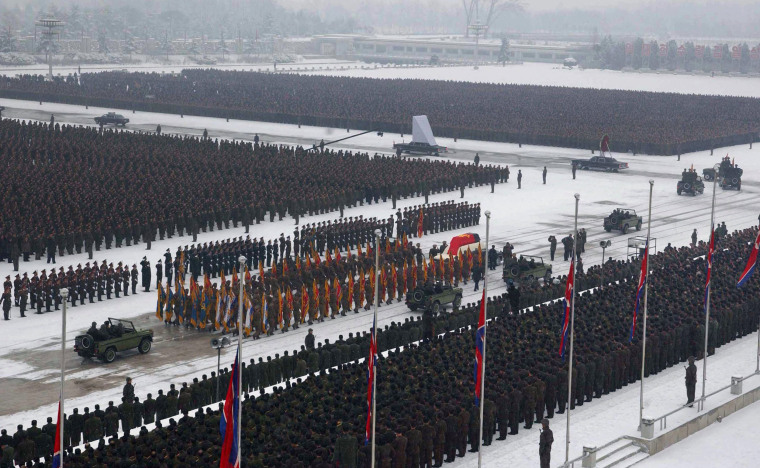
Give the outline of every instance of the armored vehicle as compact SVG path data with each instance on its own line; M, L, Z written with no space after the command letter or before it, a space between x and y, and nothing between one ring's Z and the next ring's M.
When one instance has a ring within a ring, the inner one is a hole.
M695 170L691 169L682 171L682 179L677 184L677 194L680 195L683 193L693 195L702 194L704 191L704 184L701 178Z

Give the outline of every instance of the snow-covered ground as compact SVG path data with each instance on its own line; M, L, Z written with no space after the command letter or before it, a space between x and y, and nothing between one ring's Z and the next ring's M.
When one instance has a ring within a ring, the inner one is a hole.
M369 70L333 70L313 72L326 75L395 79L402 78L495 83L561 86L588 88L617 89L660 92L672 92L688 94L707 94L760 97L760 79L757 75L745 76L712 76L700 73L688 74L663 71L657 72L644 72L589 69L567 69L557 64L525 63L521 65L500 66L496 65L484 66L474 71L472 66L412 69L398 68L384 68Z
M548 261L548 235L563 236L572 230L574 193L580 193L579 226L588 229L587 251L583 261L587 266L601 261L600 240L613 240L605 255L623 259L628 254L627 239L637 234L604 233L600 220L616 206L632 207L645 216L650 179L655 180L651 231L660 251L668 244L685 245L695 226L703 240L709 231L711 183L702 197L677 197L674 188L683 168L692 165L701 172L728 153L746 170L741 192L717 190L716 221L726 221L729 230L757 225L760 158L746 146L682 155L682 162L673 157L614 155L632 167L618 175L578 171L576 180L571 179L569 159L592 156L583 150L508 144L439 138L439 143L451 149L441 157L469 162L477 151L484 164L508 164L513 174L508 185L497 185L494 195L487 186L465 190L465 199L492 211L491 242L499 247L508 239L519 253L541 255ZM215 371L216 357L208 343L209 335L163 327L152 315L155 305L155 291L68 310L67 408L118 401L126 374L135 379L139 396ZM0 394L5 395L0 410L0 427L11 429L18 423L28 424L32 418L41 421L55 412L60 346L60 312L18 319L18 309L13 308L11 322L0 322ZM131 130L153 130L159 122L166 132L200 135L206 127L212 137L250 139L257 132L265 141L304 144L346 136L345 130L218 119L137 112L129 115ZM625 434L636 434L638 411L638 384L619 391L573 411L570 459L580 455L582 445L597 445ZM70 350L74 336L95 320L101 321L108 317L134 318L138 327L153 327L157 337L153 351L147 355L126 354L111 365L82 361ZM708 390L726 385L731 375L745 375L754 370L756 338L750 336L720 349L708 362ZM5 117L47 120L52 112L60 123L90 124L92 117L111 110L1 99ZM682 368L676 367L646 379L645 416L654 417L680 405L684 397ZM486 448L485 466L537 466L537 427ZM609 77L606 87L647 89L649 76L598 71L560 70L530 66L533 75L566 76L565 85L582 86L581 78L592 72ZM179 245L190 244L190 237L176 238L155 242L151 251L145 251L145 244L95 253L94 259L137 264L146 253L153 264L167 248L174 252ZM307 331L303 328L243 345L245 360L299 348ZM367 331L370 325L371 313L362 313L313 326L318 340ZM342 148L387 152L398 136L369 134L344 142ZM252 226L250 236L269 238L293 231L292 219ZM380 326L415 316L402 303L380 308ZM564 459L564 418L553 419L555 466ZM708 77L678 77L685 84L674 92L697 87L701 93L718 92ZM479 227L427 236L419 240L424 249L462 232L472 231L485 235L484 216ZM391 202L349 209L345 215L389 216ZM242 227L198 235L199 243L244 235ZM725 83L722 94L731 93L754 79L720 78ZM489 294L497 294L505 289L499 271L489 274ZM75 265L87 261L85 254L59 257L57 266ZM43 261L21 263L21 271L40 270L48 266ZM569 265L559 257L553 262L555 275L565 274ZM458 191L430 196L431 202L460 198ZM302 223L336 219L338 212L303 219ZM667 422L671 428L694 412L683 411ZM473 466L478 461L472 456L459 459L456 465ZM0 265L0 278L12 273L12 266L6 263ZM517 190L515 178L518 170L523 170L523 189ZM399 208L420 203L421 199L401 199ZM478 296L468 288L463 302L475 302ZM548 168L548 185L541 184L542 167ZM424 68L408 72L420 78L430 72ZM231 362L232 350L224 350L222 364ZM514 72L522 67L494 68L493 72ZM760 385L756 378L745 382L745 389ZM707 409L721 399L717 398L707 403ZM491 73L491 67L484 67L478 72Z

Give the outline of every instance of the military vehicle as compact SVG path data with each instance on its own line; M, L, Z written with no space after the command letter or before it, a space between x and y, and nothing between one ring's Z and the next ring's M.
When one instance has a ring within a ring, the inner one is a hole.
M638 230L640 230L642 225L642 216L637 216L635 210L626 208L616 208L609 216L604 218L604 224L603 224L605 231L609 232L613 230L620 230L623 234L627 233L630 227L634 227Z
M695 170L690 169L682 171L682 179L677 184L677 194L680 195L683 193L692 195L703 194L705 186L701 178Z
M111 329L115 331L106 339L97 339L89 334L78 335L75 339L74 351L80 356L86 358L96 357L101 360L107 363L113 362L116 357L116 353L136 348L142 354L146 354L151 350L153 338L153 330L136 330L132 321L109 318Z
M403 153L415 154L439 155L440 152L446 152L447 148L443 146L437 145L436 141L426 115L413 116L412 127L412 141L408 143L394 143L393 148L398 151L399 150Z
M621 162L612 157L600 156L595 156L588 159L576 160L572 160L571 164L577 168L583 170L593 170L609 172L618 172L624 169L628 169L628 163Z
M547 282L551 280L552 274L552 265L543 263L543 257L524 255L520 255L520 258L509 258L504 260L503 267L503 278L506 284L525 279L530 281L542 278Z
M446 304L453 304L453 308L460 308L462 299L462 289L453 287L448 285L441 285L440 283L435 285L430 289L417 287L412 294L407 294L406 305L413 311L420 309L431 311L433 314L437 314L444 309Z
M129 121L129 119L120 114L109 112L101 116L93 118L97 124L101 126L111 124L125 126Z
M720 181L720 185L722 189L734 189L740 191L741 189L741 177L743 173L743 170L737 167L729 167L724 170L724 174Z
M716 177L724 178L728 176L740 179L743 173L743 170L738 168L727 154L721 161L719 167L717 174L713 167L703 169L703 177L705 181L713 181ZM730 175L726 172L731 169L736 169Z

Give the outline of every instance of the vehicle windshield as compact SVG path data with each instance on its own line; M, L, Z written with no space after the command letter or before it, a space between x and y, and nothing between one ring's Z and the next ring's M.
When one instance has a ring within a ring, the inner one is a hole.
M122 320L113 318L109 318L112 327L118 326L120 325L122 326L124 331L135 331L134 324L130 321Z

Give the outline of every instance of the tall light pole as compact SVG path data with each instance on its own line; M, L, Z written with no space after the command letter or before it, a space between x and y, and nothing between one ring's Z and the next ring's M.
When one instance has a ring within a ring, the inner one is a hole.
M485 32L488 28L488 25L483 24L477 19L474 23L468 25L468 29L472 30L475 34L476 41L475 46L475 57L474 62L475 60L474 69L476 70L478 69L479 49L479 38L480 34Z
M708 353L709 318L710 316L710 300L711 294L710 279L708 279L705 303L705 333L704 348L703 365L702 388L702 394L699 405L700 409L703 409L704 405L706 381L706 364ZM714 231L714 217L716 197L716 188L720 165L716 164L714 167L715 172L715 176L713 180L713 191L711 211L710 234L711 242ZM711 247L708 244L708 256L710 255L709 248ZM711 269L711 265L709 263L707 267ZM710 257L710 263L712 260Z
M646 357L647 316L648 314L648 309L647 305L648 299L649 271L651 271L651 267L649 264L649 247L648 243L650 239L651 229L651 214L653 187L654 180L649 180L650 187L649 206L648 225L645 257L647 261L645 275L644 303L643 326L642 353L642 361L640 385L640 402L639 425L639 431L643 426L643 410L644 380ZM645 260L642 257L642 262Z
M245 278L244 273L244 267L246 263L246 257L241 255L238 259L239 263L239 273L238 271L239 285L238 312L238 331L237 364L237 381L238 417L237 432L238 460L242 460L241 430L242 426L242 402L241 398L242 378L241 372L242 368L242 349L243 317L244 287Z
M374 294L374 326L372 332L376 350L377 348L377 317L379 294L379 279L380 275L379 268L379 256L381 231L377 228L374 232L375 236L375 275ZM372 430L371 453L371 467L375 468L376 435L375 437L376 419L376 395L377 391L376 384L377 368L376 361L373 365L372 398ZM374 356L371 358L374 360Z
M603 291L603 279L605 259L605 249L611 245L611 240L604 240L600 242L600 246L602 249L602 256L600 276L600 282L599 289Z
M484 310L483 341L483 347L480 374L480 393L479 397L480 407L478 453L478 467L481 468L482 464L483 419L484 413L484 396L486 352L487 311L487 276L484 270L483 277L483 297L481 306ZM490 219L491 211L485 211L486 221L486 257L488 254ZM479 258L480 269L483 267L483 257Z
M59 468L63 468L64 464L64 425L64 392L65 370L65 354L66 332L67 297L69 293L68 288L62 288L60 292L63 299L62 322L61 351L61 383L60 387L59 422L59 444L60 450L59 454L60 462Z
M576 254L578 231L578 210L580 195L574 193L575 203L574 232L572 258L573 269L572 270L573 278L570 323L570 349L569 358L568 381L567 411L566 434L566 445L565 464L567 464L569 459L570 427L570 411L572 399L572 377L574 333L574 314L576 290L575 285L575 275L577 252Z

